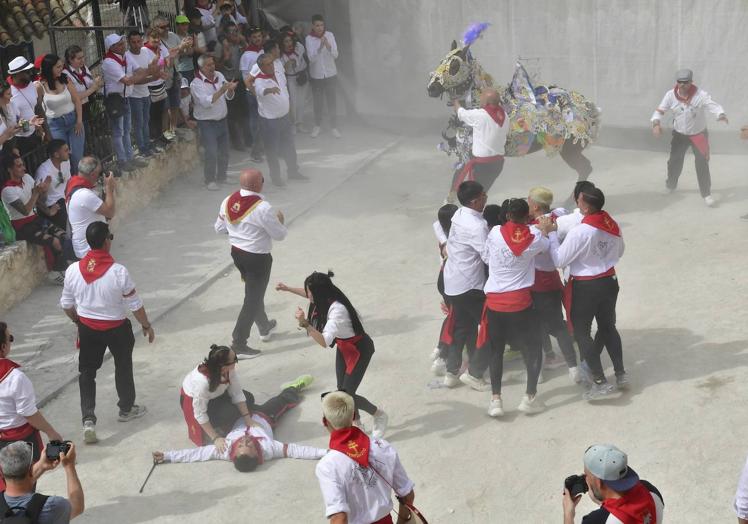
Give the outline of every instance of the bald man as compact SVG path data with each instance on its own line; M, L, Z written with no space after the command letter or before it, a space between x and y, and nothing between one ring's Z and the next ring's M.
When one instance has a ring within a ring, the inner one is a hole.
M466 180L474 180L480 183L487 193L503 169L505 145L508 128L508 119L502 106L498 92L494 89L488 88L481 91L480 98L480 108L474 109L464 109L457 98L453 100L453 106L460 121L472 128L472 159L454 173L452 187L448 198L453 198L460 184Z
M263 173L255 169L243 170L240 176L240 189L223 200L214 227L217 233L228 233L231 249L231 255L244 283L244 301L232 334L232 350L238 355L243 355L252 358L260 354L260 350L251 348L248 343L252 325L256 323L259 330L260 339L264 342L269 340L272 331L276 326L276 321L267 319L264 306L264 297L271 273L272 261L271 251L273 240L283 240L287 234L283 213L274 210L261 193L264 185Z

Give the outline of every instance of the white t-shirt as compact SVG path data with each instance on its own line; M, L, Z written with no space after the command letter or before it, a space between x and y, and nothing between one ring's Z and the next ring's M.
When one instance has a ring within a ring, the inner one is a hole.
M155 57L155 53L143 45L138 55L134 54L130 51L126 51L126 59L128 66L128 72L133 73L141 69L147 69ZM151 95L149 93L148 85L156 85L162 83L163 81L159 79L157 81L146 84L137 84L132 86L132 92L127 96L131 98L144 98Z
M567 234L563 244L559 245L558 236L555 231L549 234L550 246L549 251L556 267L561 268L569 267L571 276L595 276L605 273L617 264L624 251L624 244L623 237L614 235L585 223L581 223Z
M33 211L28 215L24 215L14 208L11 204L16 201L20 200L22 204L26 204L30 199L32 195L32 190L35 184L33 179L29 174L24 174L21 186L7 186L3 188L0 196L8 212L9 217L12 221L27 218L36 215Z
M458 118L467 125L473 128L472 154L476 157L488 157L505 154L505 146L508 128L508 117L505 118L502 126L498 125L485 109L467 109L460 107L457 113Z
M227 391L233 403L245 402L246 398L235 370L230 371L229 376L229 382L219 384L214 391L209 391L209 378L199 371L198 366L185 376L182 384L182 388L187 396L191 397L194 417L198 423L203 424L209 422L208 411L208 405L209 401L222 395Z
M285 74L278 74L276 71L275 78L265 78L257 77L254 84L258 105L258 112L261 117L268 119L276 119L281 118L289 113L290 105L290 100L286 82ZM273 93L265 94L265 89L269 89L278 87L281 93Z
M263 195L242 188L240 192L242 196L256 195L263 199L253 209L237 223L233 224L227 219L227 207L230 196L224 199L219 209L219 214L214 226L216 233L228 233L230 245L248 253L263 254L271 252L273 240L280 241L287 236L287 228L279 220L276 212L269 203L265 200Z
M493 227L489 233L482 254L482 258L489 267L489 275L484 288L485 293L501 293L530 288L535 282L535 266L534 259L537 254L547 250L550 242L535 228L531 229L534 238L531 244L518 256L514 255L507 244L501 231L501 227Z
M127 318L128 311L136 311L144 305L136 292L135 285L131 278L127 269L119 263L114 263L103 276L88 284L83 278L80 268L80 262L70 264L65 273L65 281L59 305L64 309L75 307L79 316L85 318L99 320L115 321Z
M262 52L263 51L245 50L243 54L241 55L239 67L242 74L243 78L246 78L249 73L256 64L257 59Z
M408 477L400 461L396 450L385 440L370 438L369 464L371 468L364 468L347 456L337 450L330 450L317 464L315 472L319 482L325 506L325 517L338 513L346 513L348 524L370 524L383 518L390 513L393 507L390 484L394 489L397 495L403 498L413 490L414 484Z
M105 86L105 92L107 95L112 94L118 94L126 97L130 97L134 86L125 86L120 80L130 74L132 70L130 64L126 64L126 67L111 58L105 58L102 62L102 70ZM126 54L122 58L126 61Z
M83 258L90 249L86 239L86 228L92 223L97 221L106 222L107 218L97 212L104 202L93 190L86 188L81 188L74 192L68 204L68 217L72 231L72 241L75 254L77 258Z
M15 105L16 110L21 119L30 120L35 116L35 108L37 103L38 95L35 83L31 81L25 88L19 88L15 86L11 86L11 92L12 94L11 103ZM32 125L27 132L19 131L17 136L28 137L35 133L35 128Z
M51 159L48 159L37 168L35 176L36 183L41 184L48 177L52 178L51 184L45 198L45 203L48 207L56 203L61 199L64 199L66 186L71 176L70 169L70 160L61 162L59 171L54 165Z
M37 409L34 389L30 379L21 371L17 367L9 372L7 376L0 383L0 430L7 430L19 427L23 425L27 422L27 417L32 416L38 411Z
M5 117L0 116L0 134L4 133L8 127L15 127L17 124L20 118L17 106L13 102L7 104L4 111L7 116L7 121ZM0 152L2 149L4 144L0 144Z
M347 339L355 336L350 315L344 305L338 301L334 301L328 309L327 318L322 334L327 346L331 345L336 338Z

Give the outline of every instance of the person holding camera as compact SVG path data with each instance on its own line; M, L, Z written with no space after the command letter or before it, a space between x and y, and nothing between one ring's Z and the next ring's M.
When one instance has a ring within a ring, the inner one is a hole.
M17 517L27 516L29 522L40 524L64 524L83 513L85 507L83 490L75 468L76 452L74 444L70 442L58 443L44 447L39 462L33 463L32 447L23 442L16 442L0 450L0 469L6 481L6 489L0 496L0 515L12 519L8 513ZM66 476L68 499L57 496L46 496L36 492L36 482L46 472L54 469L62 464ZM54 458L49 457L49 453L55 453Z
M77 326L79 345L79 381L84 440L88 444L96 443L98 439L95 431L96 375L103 362L104 355L108 347L114 360L115 368L115 383L118 396L119 422L127 422L140 417L146 413L146 407L135 404L135 388L133 376L132 354L135 341L131 321L126 317L129 309L142 327L142 334L152 344L155 335L144 306L125 267L115 262L110 253L113 237L106 223L97 221L87 226L86 237L91 249L82 260L68 268L60 303L65 313Z
M602 507L583 517L582 524L657 524L663 523L664 503L662 496L656 487L645 480L641 480L636 472L628 466L627 455L615 446L608 444L598 444L589 447L584 455L584 475L572 475L566 479L563 495L564 524L574 524L576 506L584 493L588 493L592 501Z

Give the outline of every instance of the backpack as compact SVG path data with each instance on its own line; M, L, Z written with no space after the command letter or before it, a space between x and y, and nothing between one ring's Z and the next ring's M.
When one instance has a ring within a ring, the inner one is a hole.
M46 503L48 497L35 492L25 508L20 506L9 507L5 497L5 492L0 492L0 524L36 524L42 509ZM24 511L19 514L13 514L16 509L23 509Z

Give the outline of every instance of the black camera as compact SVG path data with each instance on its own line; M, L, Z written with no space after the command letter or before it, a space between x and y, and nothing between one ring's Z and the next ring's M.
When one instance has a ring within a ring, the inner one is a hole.
M588 491L588 486L584 475L571 475L565 479L564 483L565 487L570 494L572 499L575 499Z
M65 453L66 455L69 451L71 446L71 441L62 441L52 440L47 444L46 449L46 453L47 459L51 461L55 461L59 460L60 453Z

